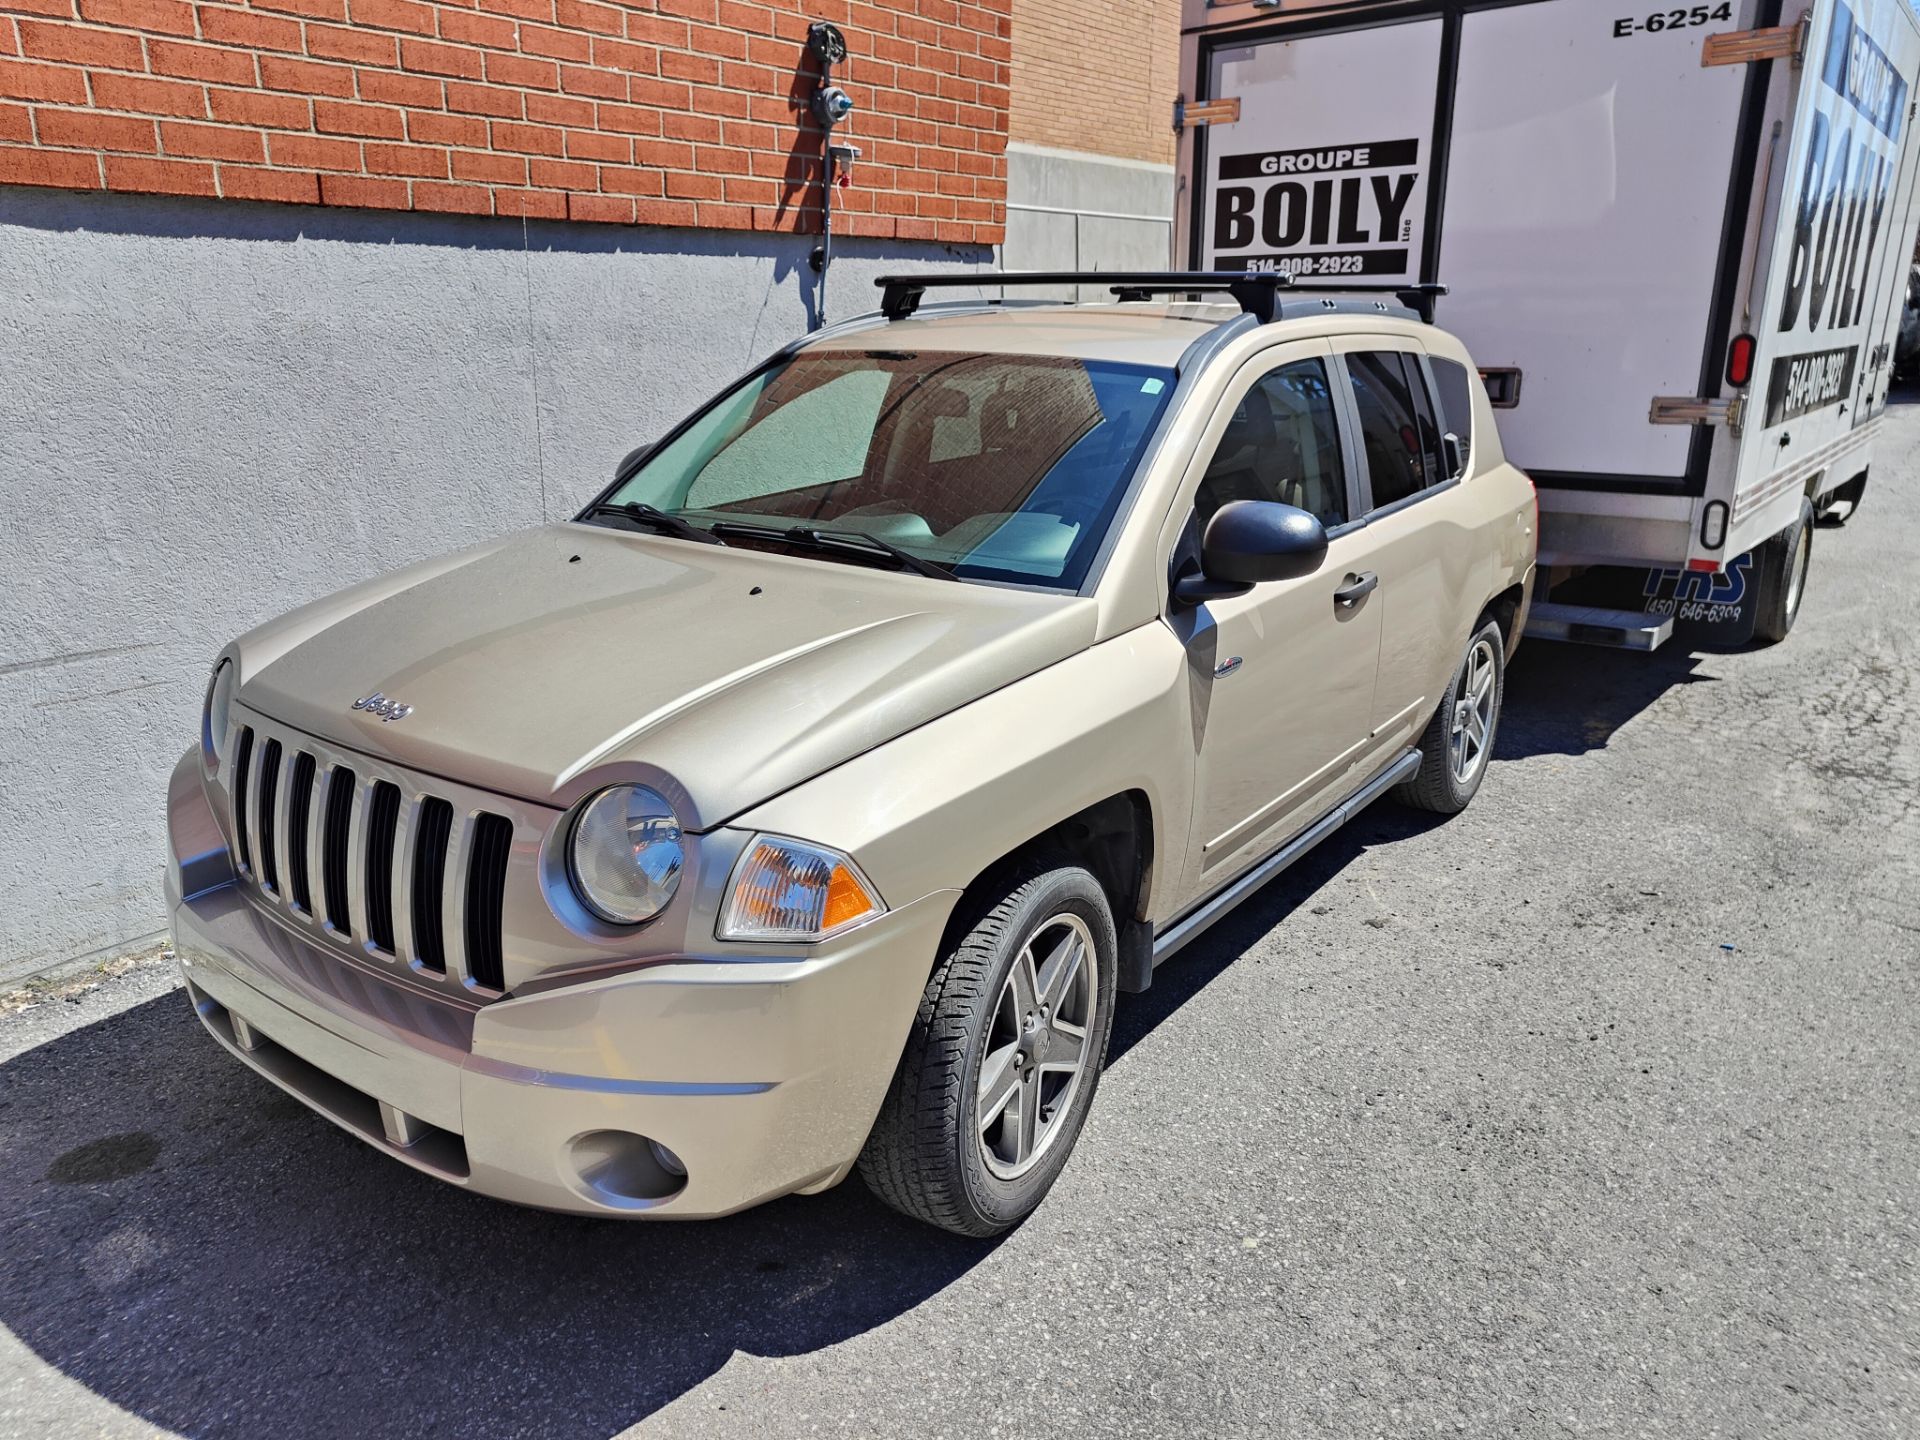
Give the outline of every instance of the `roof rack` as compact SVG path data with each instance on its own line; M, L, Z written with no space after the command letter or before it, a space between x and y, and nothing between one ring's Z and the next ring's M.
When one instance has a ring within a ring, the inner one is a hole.
M1292 274L1266 271L1031 271L1023 272L946 272L937 274L880 276L874 283L883 290L881 311L889 322L912 316L927 289L989 286L1105 285L1121 302L1144 300L1155 294L1225 293L1262 324L1273 322L1277 313L1277 291L1291 294L1392 294L1427 323L1432 323L1434 300L1448 292L1444 283L1302 285Z

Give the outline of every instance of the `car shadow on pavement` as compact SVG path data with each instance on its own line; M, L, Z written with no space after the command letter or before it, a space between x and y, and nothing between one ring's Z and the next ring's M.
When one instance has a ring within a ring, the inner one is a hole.
M1367 850L1417 835L1449 822L1448 817L1383 801L1368 808L1228 913L1200 937L1157 968L1148 991L1121 997L1110 1041L1107 1064L1109 1068L1296 911Z
M107 1401L151 1423L194 1436L507 1437L601 1440L635 1423L718 1371L736 1350L767 1357L809 1352L855 1336L929 1299L991 1253L993 1246L941 1234L883 1208L856 1179L820 1197L788 1199L706 1225L620 1224L523 1210L456 1190L381 1157L234 1062L208 1040L178 991L58 1038L0 1066L0 1321L45 1362Z
M1713 681L1697 672L1701 657L1672 642L1653 653L1535 640L1521 647L1508 671L1494 754L1497 761L1546 754L1576 755L1604 747L1615 733L1675 687Z

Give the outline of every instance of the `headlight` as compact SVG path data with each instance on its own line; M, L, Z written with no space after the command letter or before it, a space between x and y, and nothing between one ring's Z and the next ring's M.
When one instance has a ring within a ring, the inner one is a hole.
M885 905L849 856L828 848L778 836L756 836L736 866L728 888L717 933L721 940L778 941L814 941L832 935L885 910Z
M639 924L659 914L673 897L684 864L685 850L680 824L668 801L647 787L616 786L600 793L583 809L575 823L570 846L570 867L573 884L583 902L600 918L618 924Z
M222 659L217 665L209 684L203 711L203 758L209 770L216 769L224 755L231 722L231 705L235 680L235 666L230 659Z

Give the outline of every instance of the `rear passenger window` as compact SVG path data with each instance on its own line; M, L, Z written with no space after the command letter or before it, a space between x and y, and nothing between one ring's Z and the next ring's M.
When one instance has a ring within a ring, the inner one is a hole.
M1371 482L1373 508L1394 504L1446 479L1440 453L1438 428L1415 357L1398 351L1350 353L1346 358L1361 425L1361 437Z
M1220 506L1235 500L1279 501L1313 513L1328 529L1349 519L1338 428L1327 368L1319 359L1286 364L1255 383L1238 404L1196 494L1196 510L1202 528Z
M1470 462L1472 438L1472 390L1467 368L1452 360L1430 356L1428 361L1438 394L1442 430L1455 436L1459 443L1462 466Z
M1450 478L1441 441L1442 428L1435 410L1433 397L1418 357L1404 353L1401 358L1408 386L1413 399L1423 459L1423 476L1427 485L1438 484Z

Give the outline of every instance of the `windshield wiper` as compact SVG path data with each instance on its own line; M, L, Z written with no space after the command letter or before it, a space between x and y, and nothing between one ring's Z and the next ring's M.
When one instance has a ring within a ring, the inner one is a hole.
M712 535L777 541L820 551L849 553L892 560L900 567L931 578L953 581L959 578L950 570L866 532L845 530L826 530L805 526L783 527L721 520L712 526Z
M718 535L695 525L680 517L643 502L598 503L589 510L589 515L616 515L627 519L640 527L676 537L709 544L725 544Z

